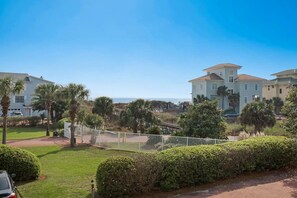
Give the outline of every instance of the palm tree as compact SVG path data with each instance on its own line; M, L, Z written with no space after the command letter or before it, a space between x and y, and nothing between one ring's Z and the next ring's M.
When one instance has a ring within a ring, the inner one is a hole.
M0 91L1 103L3 118L3 129L2 140L2 144L6 144L6 140L7 124L7 119L8 109L10 105L10 100L9 96L12 94L19 94L24 88L24 82L20 80L14 82L11 77L5 77L7 78L0 79Z
M51 111L53 103L57 101L57 94L60 87L58 85L50 84L40 84L35 90L35 94L32 100L33 101L32 105L34 106L32 107L43 106L44 109L47 110L47 125L46 136L50 136L50 127L51 115Z
M243 109L241 113L240 118L241 125L245 126L248 125L254 125L254 132L261 132L266 127L272 127L274 126L276 122L275 117L273 113L273 108L271 104L266 104L268 103L258 101L254 101L254 102L247 104Z
M103 97L96 98L94 102L94 106L92 110L92 112L97 114L103 117L105 121L112 115L113 111L114 108L112 99L108 97L103 96Z
M226 87L225 85L223 86L218 87L217 94L219 96L222 98L222 108L224 111L224 102L225 96L226 98L229 94L228 89L228 87Z
M74 139L75 126L75 121L79 107L80 103L89 95L89 92L83 85L71 83L66 87L64 89L64 95L68 101L69 103L69 111L71 122L71 127L70 125L71 133L71 140L70 138L71 147L74 147L75 144Z
M205 101L206 101L210 100L202 94L203 95L198 95L194 98L193 99L193 103L196 104L201 103Z
M236 107L238 107L240 97L239 93L235 93L228 95L228 98L230 105L234 111L236 111Z
M281 109L284 104L284 103L281 98L277 97L273 97L272 99L274 108L274 112L277 114L279 114Z

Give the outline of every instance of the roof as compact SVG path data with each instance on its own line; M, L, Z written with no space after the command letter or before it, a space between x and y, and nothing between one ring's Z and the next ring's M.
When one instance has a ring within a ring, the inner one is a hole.
M208 72L216 69L226 68L230 68L239 69L242 67L240 66L235 64L229 63L221 63L223 64L218 64L211 67L207 68L202 71L204 71Z
M216 74L214 73L212 73L198 78L196 78L195 79L188 81L191 82L197 80L225 80Z
M262 78L261 78L245 74L242 74L238 75L238 77L234 80L241 81L262 81L267 80Z
M288 69L290 70L286 70L276 73L272 74L273 76L286 75L293 74L297 74L297 69Z
M26 73L14 73L4 72L0 72L0 80L1 78L10 77L15 80L26 80L26 78L30 78L29 77L41 80L49 83L53 83L53 82L46 80L41 77L40 78L38 77L32 76Z

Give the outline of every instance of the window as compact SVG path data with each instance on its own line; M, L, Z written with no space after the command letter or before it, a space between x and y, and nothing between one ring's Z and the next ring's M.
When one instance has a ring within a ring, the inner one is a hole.
M258 90L258 84L255 84L255 90Z
M248 84L245 84L245 90L249 89L248 88Z
M246 103L247 103L248 100L246 96L244 99L245 104Z
M218 74L221 76L223 76L223 73L221 72Z
M217 89L217 84L213 83L215 84L212 84L212 89L215 90Z
M272 85L272 88L274 88L274 85Z
M270 91L270 85L268 85L268 91Z
M15 96L15 103L24 103L24 96Z
M282 94L282 89L281 90L280 88L279 93Z
M233 70L230 70L229 73L229 82L232 83L234 82L234 76L233 78L234 73Z
M234 90L233 89L229 89L228 92L229 94L233 94L234 92Z
M252 99L255 100L255 95L252 95Z

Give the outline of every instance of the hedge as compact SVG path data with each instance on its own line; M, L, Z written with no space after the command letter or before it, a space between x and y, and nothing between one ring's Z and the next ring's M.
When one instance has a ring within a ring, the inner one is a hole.
M158 187L164 190L170 190L200 184L211 182L220 179L229 178L246 172L250 172L266 170L271 170L289 166L295 166L297 163L297 144L296 140L283 137L258 137L241 141L215 145L208 145L172 148L155 154L147 155L137 153L130 157L119 157L111 158L101 163L98 168L97 175L97 183L98 193L104 197L122 197L151 190L154 187ZM138 181L146 180L142 183ZM150 177L147 179L143 178Z
M159 179L161 167L161 163L156 160L156 155L152 154L140 154L130 157L113 157L108 159L99 165L97 170L96 181L98 193L104 197L110 198L119 197L125 197L129 195L138 193L147 192L152 189L155 184Z
M10 174L14 173L16 176L15 180L20 181L24 181L29 180L36 179L39 177L40 173L40 164L39 160L35 155L28 151L23 150L18 148L11 147L6 145L0 145L0 170L5 170Z

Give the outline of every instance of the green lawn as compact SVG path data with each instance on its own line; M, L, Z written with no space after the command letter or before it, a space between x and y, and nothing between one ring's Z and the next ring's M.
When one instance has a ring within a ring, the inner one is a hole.
M13 128L8 128L7 133L7 140L15 140L26 139L37 138L44 137L46 132L46 129L42 128L23 127L22 127L17 127ZM0 140L2 140L2 132L3 128L1 128L0 131Z
M41 175L46 177L43 179L23 184L18 184L18 187L23 197L37 198L41 197L54 198L74 197L85 198L90 197L90 181L95 178L96 171L99 164L101 162L109 157L119 155L128 155L132 152L105 150L101 150L97 148L88 146L73 148L61 148L58 146L48 146L44 147L38 147L24 148L37 155L41 162L42 166L41 171Z

